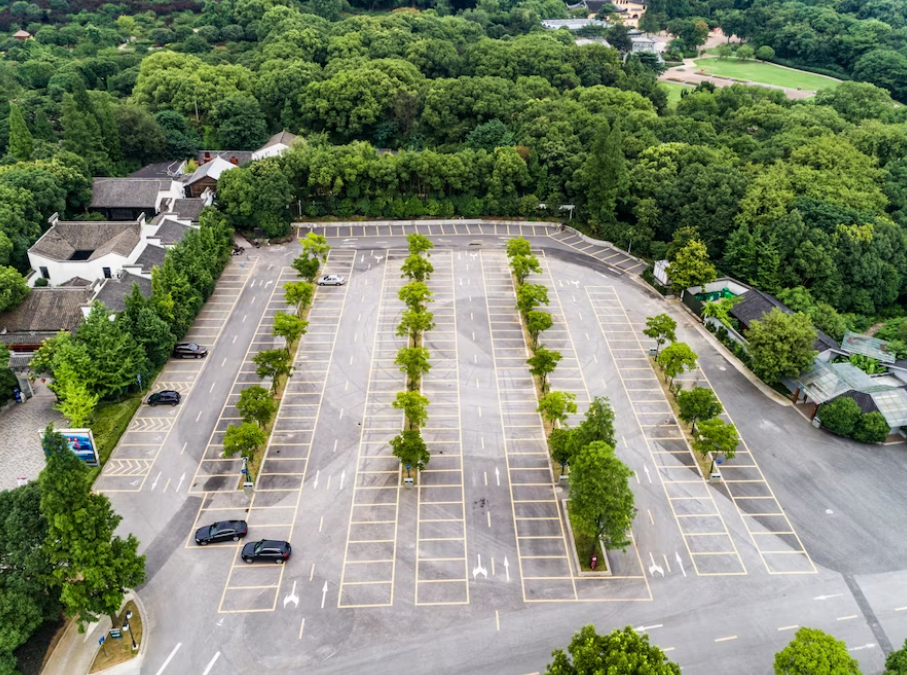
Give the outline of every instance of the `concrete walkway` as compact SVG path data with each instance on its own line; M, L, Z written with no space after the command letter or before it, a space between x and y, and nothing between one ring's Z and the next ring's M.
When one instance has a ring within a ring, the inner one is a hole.
M45 463L39 435L50 421L58 428L65 428L66 424L64 416L53 408L57 397L43 384L38 380L32 385L36 395L24 403L14 404L0 414L0 427L4 432L4 441L0 446L0 490L16 488L20 477L30 481L36 480Z
M111 627L111 619L105 615L99 622L87 625L84 633L79 633L77 623L73 620L69 621L64 633L41 672L41 675L82 675L88 673L100 648L98 641L101 636L107 636ZM150 621L146 610L138 595L133 592L126 592L124 605L131 600L136 603L144 626L143 639L135 658L102 671L106 675L138 675L144 657ZM122 639L129 639L128 633Z
M698 70L694 60L706 58L715 58L714 55L707 55L693 59L684 59L683 65L670 68L658 77L660 81L678 81L695 86L702 82L707 81L712 83L717 87L726 87L735 84L744 84L748 86L757 86L781 90L789 99L805 99L815 95L815 91L800 90L757 82L736 80L705 74Z

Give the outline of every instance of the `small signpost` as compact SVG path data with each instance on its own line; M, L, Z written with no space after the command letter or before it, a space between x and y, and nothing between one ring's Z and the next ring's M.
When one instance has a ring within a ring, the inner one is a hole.
M113 628L111 628L109 632L110 637L113 639L121 639L122 637L122 633L121 629Z
M98 643L102 650L106 658L106 646L105 648L106 636L102 636L98 639Z

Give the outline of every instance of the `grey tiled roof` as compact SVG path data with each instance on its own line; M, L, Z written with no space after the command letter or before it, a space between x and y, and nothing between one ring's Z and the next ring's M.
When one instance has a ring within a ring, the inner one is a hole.
M211 158L220 157L228 161L235 156L240 166L241 165L252 160L253 151L224 150L220 151L208 150L202 150L197 154L196 159L199 166L204 165L206 152Z
M3 331L11 333L44 332L56 332L60 330L73 330L84 320L81 306L90 302L92 291L88 288L34 288L28 295L15 309L0 315L0 342L5 341Z
M198 222L200 213L206 207L206 200L199 198L183 198L173 201L172 210L178 215L180 219L187 220L194 222Z
M81 277L76 276L59 285L61 287L70 287L74 288L91 286L93 282L88 280Z
M147 178L170 179L180 167L184 160L171 160L167 161L150 164L129 175L129 178Z
M187 233L194 228L175 221L169 218L165 218L161 223L154 236L161 238L161 244L165 246L174 245L183 239Z
M258 150L261 150L279 144L283 144L289 146L298 138L297 135L291 133L285 130L284 130L270 137L268 141Z
M31 252L59 261L68 261L76 251L92 251L87 260L94 260L111 252L126 257L133 251L141 239L141 225L137 222L62 221L58 221L30 248Z
M138 284L140 290L146 298L150 297L152 289L151 280L140 276L125 273L119 278L107 279L96 295L94 299L101 302L109 309L114 312L123 312L126 308L125 299L132 291L133 283Z
M169 190L171 183L170 179L147 178L94 178L91 207L108 208L130 207L135 208L147 208L152 212L156 206L157 198L160 192Z
M156 246L149 244L137 259L135 264L140 265L143 273L150 273L152 268L163 264L166 251L163 247Z

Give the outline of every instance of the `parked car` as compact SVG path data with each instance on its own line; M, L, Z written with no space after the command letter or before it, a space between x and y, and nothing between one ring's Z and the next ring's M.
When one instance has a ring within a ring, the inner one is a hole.
M258 561L274 562L278 564L283 564L288 560L291 554L291 547L289 542L277 540L259 540L261 541L246 543L241 552L241 557L244 562L248 564Z
M235 256L243 255L245 250L244 247L234 245L232 251L232 255Z
M324 275L317 280L318 286L331 285L339 286L345 284L346 280L344 276L338 275Z
M174 356L178 358L202 358L208 355L208 349L194 343L181 343L176 345L174 352Z
M229 521L220 521L201 528L196 531L195 536L196 543L203 546L213 543L228 541L238 541L246 536L248 532L247 522L242 520L233 520Z
M146 403L151 406L162 405L178 405L181 401L181 396L178 391L170 390L161 390L150 395Z

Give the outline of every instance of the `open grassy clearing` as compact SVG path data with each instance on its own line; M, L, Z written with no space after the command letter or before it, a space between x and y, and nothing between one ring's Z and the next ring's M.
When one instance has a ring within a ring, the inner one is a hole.
M673 106L681 100L681 92L684 90L692 90L694 86L675 82L669 82L661 81L660 85L666 89L668 93L668 102L669 106Z
M715 58L696 59L696 72L703 68L708 75L714 75L749 81L756 83L778 86L794 89L800 88L805 91L816 91L823 88L833 88L840 84L838 80L820 75L806 72L787 69L768 63L756 61L740 61L736 59L723 60Z

